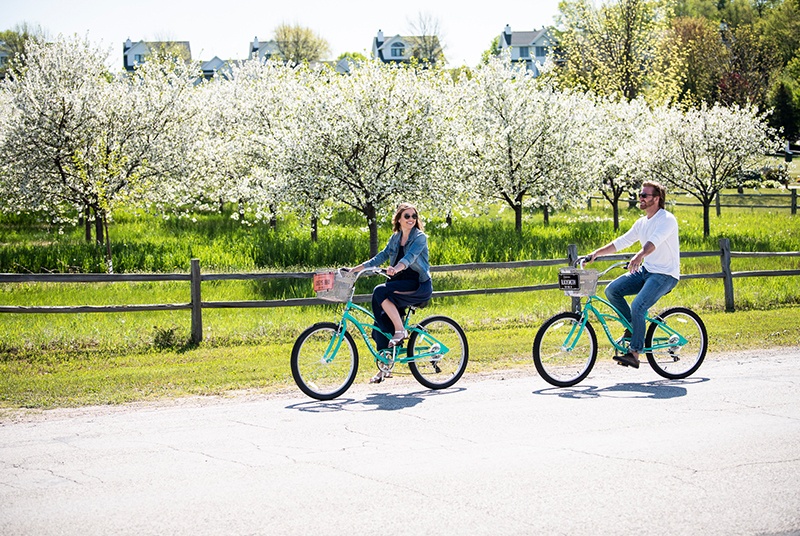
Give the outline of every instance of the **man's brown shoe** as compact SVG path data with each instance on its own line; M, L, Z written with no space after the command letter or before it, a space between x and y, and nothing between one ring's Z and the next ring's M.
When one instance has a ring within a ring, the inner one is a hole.
M639 369L639 359L630 352L624 355L620 356L614 356L613 359L617 361L620 365L633 367Z

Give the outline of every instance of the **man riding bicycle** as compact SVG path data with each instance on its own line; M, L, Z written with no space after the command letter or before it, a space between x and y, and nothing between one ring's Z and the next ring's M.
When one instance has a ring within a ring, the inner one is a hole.
M622 337L630 337L629 351L625 355L613 357L619 364L639 368L639 354L644 347L645 327L645 314L658 300L676 286L680 277L680 255L677 220L672 214L664 209L666 193L664 186L654 181L645 181L639 194L639 208L646 213L634 223L630 230L618 238L588 255L585 260L590 263L600 256L623 250L639 241L641 248L629 262L628 272L611 282L605 289L606 298L632 325L632 333L626 332ZM635 298L630 306L624 296L636 294Z

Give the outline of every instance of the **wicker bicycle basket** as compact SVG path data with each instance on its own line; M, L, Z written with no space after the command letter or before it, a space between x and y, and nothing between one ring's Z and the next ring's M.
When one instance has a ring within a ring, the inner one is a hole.
M346 302L350 299L352 290L357 276L355 272L331 271L316 272L313 277L314 290L318 298L329 301L336 302Z
M567 296L578 297L585 297L595 294L599 276L599 271L591 269L561 268L559 271L559 287Z

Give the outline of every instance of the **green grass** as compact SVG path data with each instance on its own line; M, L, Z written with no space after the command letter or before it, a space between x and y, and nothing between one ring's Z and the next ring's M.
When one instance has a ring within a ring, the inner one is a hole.
M0 361L0 408L46 408L119 403L194 395L224 395L231 391L247 389L262 393L296 391L289 370L290 341L223 347L208 345L183 351L152 351L112 356L103 352L78 352L70 355L44 354L34 359ZM796 307L732 313L711 312L702 314L709 332L711 353L800 345L800 310ZM531 358L531 345L538 325L532 323L524 326L491 326L467 329L470 348L469 373L514 369L524 369L535 375ZM364 357L368 352L359 341L359 352L362 358L359 381L364 382L374 371L374 365ZM600 359L609 359L612 353L607 341L600 344ZM703 376L703 368L696 374Z
M189 311L98 314L0 314L0 407L47 407L126 402L168 396L223 393L238 389L291 389L288 358L294 338L311 323L336 317L336 305L272 309L206 309L203 315L205 340L199 348L189 347ZM243 226L222 215L202 215L197 221L165 220L146 214L120 213L111 229L117 272L188 271L190 258L199 257L203 272L309 270L319 267L356 264L368 257L368 240L360 217L343 211L320 231L320 242L312 244L302 223L290 218L280 221L277 229ZM527 214L523 234L514 233L509 211L480 218L457 219L451 228L438 221L427 222L433 265L565 257L567 244L574 243L584 253L616 237L608 208L596 202L591 210L568 211L552 215L550 226L543 226L540 213ZM799 344L800 277L735 278L736 314L724 313L723 289L720 280L685 280L657 306L688 305L702 314L708 325L713 351ZM438 299L422 313L454 316L467 330L471 347L471 372L530 365L530 346L537 327L547 317L569 307L569 300L558 290ZM800 251L800 220L785 210L745 208L723 210L722 218L712 217L710 237L703 238L700 208L678 207L673 210L679 220L683 251L717 250L720 237L730 238L733 251ZM103 271L102 252L82 243L81 229L55 229L20 216L0 218L0 271ZM181 282L85 284L0 284L0 305L61 305L189 302L189 285ZM556 281L557 267L438 273L434 279L435 290L521 286ZM258 300L313 296L310 280L264 281L207 281L202 288L204 301ZM800 268L800 258L733 259L733 270ZM719 258L685 259L683 273L720 272ZM625 230L641 213L625 210L621 226ZM364 281L357 292L368 293L377 280ZM387 240L390 230L384 225L380 240ZM371 363L363 364L364 375L371 372Z

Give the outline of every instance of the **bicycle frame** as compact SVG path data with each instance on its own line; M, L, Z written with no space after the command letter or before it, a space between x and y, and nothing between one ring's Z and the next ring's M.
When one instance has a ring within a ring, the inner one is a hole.
M581 322L573 326L564 343L564 348L572 351L582 335L590 316L593 315L599 321L608 340L617 352L623 353L627 352L627 348L623 345L622 339L615 339L611 333L608 324L609 319L620 324L632 333L632 326L611 303L594 293L586 298L586 302L581 311ZM645 314L645 324L656 324L667 336L654 337L652 346L643 348L642 352L647 353L687 344L688 340L682 335L669 326L663 323L656 317ZM597 308L594 303L599 302L611 309L613 313L605 313ZM599 274L604 274L612 269L626 263L616 263Z
M351 324L359 332L363 341L376 360L380 361L388 365L392 363L406 363L423 359L430 362L440 361L442 354L446 354L450 349L443 343L422 328L409 325L408 320L412 311L411 308L404 317L404 328L409 334L416 333L419 340L429 342L425 347L415 346L415 350L421 348L425 351L418 352L412 357L407 356L406 347L396 346L382 350L376 349L367 332L368 329L377 330L389 339L393 336L386 333L377 326L374 315L367 309L353 302L352 297L346 303L338 328L336 336L332 338L324 356L326 362L332 361L344 339L344 334ZM363 322L355 316L354 312L360 313L367 316L371 323Z

